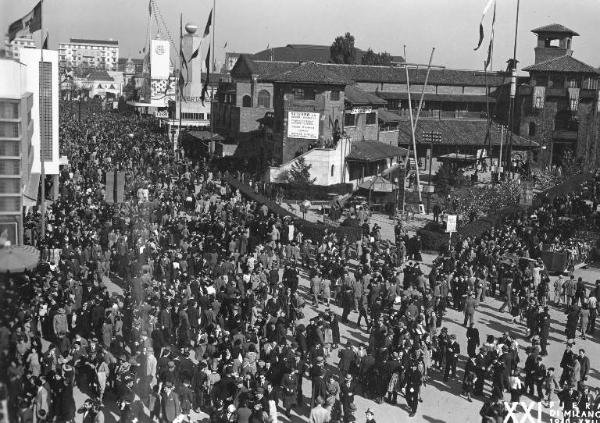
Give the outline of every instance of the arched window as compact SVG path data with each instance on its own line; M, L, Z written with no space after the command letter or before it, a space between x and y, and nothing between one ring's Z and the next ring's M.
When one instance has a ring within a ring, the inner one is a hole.
M258 94L258 107L262 107L269 108L271 107L271 97L270 93L266 90L260 90Z
M331 167L331 177L335 176L334 175L335 167L336 166L332 164Z
M242 107L252 107L252 100L250 96L249 95L245 95L242 100Z
M529 124L529 128L528 132L529 136L535 136L536 134L536 124L534 122L530 122Z

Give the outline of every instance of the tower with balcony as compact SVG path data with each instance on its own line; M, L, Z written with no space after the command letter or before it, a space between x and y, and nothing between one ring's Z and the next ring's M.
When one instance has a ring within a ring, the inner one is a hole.
M572 155L581 159L587 168L597 166L600 158L600 152L597 146L598 134L598 92L600 73L597 69L573 57L572 38L580 34L560 24L552 24L531 30L537 37L537 44L535 48L535 63L522 69L530 74L529 82L520 86L518 106L519 132L540 144L541 148L536 161L541 165L560 165L566 157Z

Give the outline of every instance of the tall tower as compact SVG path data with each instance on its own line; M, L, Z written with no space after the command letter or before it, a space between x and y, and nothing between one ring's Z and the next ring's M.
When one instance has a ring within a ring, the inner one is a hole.
M202 74L201 76L203 62L208 44L204 50L206 51L200 51L201 46L202 36L197 34L197 26L193 24L186 24L185 31L182 42L182 47L183 53L187 61L187 74L185 76L186 85L183 90L184 97L189 98L200 97L202 92ZM197 57L191 60L192 56L198 49Z
M536 34L538 39L536 48L535 49L535 64L566 55L572 56L572 37L580 35L578 33L560 24L552 24L534 29L531 31Z

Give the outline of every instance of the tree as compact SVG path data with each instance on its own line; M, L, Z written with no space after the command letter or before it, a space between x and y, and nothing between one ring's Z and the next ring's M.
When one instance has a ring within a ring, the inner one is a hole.
M330 48L330 58L333 63L346 64L354 64L356 56L356 50L354 45L355 39L348 31L344 36L340 36L336 37Z
M287 172L286 178L289 183L295 185L304 186L311 185L315 182L316 178L311 178L310 170L312 166L311 164L307 164L304 157L299 157Z
M139 99L139 95L138 90L136 86L135 77L132 76L127 83L123 89L124 97L128 100L138 101Z
M389 66L391 65L392 57L388 52L375 53L370 47L361 58L361 64L366 65L374 65Z

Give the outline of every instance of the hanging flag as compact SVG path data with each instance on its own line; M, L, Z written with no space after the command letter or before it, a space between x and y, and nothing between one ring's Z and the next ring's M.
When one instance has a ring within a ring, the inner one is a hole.
M29 13L22 18L15 21L9 26L8 32L9 42L13 41L21 31L27 30L30 34L41 29L42 19L41 15L42 11L42 3L40 0L36 5Z
M185 57L183 50L180 50L180 54L181 68L185 67L186 71L188 70L188 65L186 60Z
M152 0L150 0L148 6L149 14L151 17L152 13Z
M268 50L270 47L270 43L269 43L266 48Z
M49 37L49 33L47 33L43 43L42 45L42 49L43 49L47 50L48 48Z
M205 79L201 94L201 100L203 105L206 98L206 95L208 91L208 84L210 72L210 46L209 46L205 62L206 70L206 79Z
M203 36L204 37L208 36L210 32L210 29L212 21L212 8L211 11L209 15L208 20L206 24Z
M178 83L180 94L181 95L183 96L183 89L185 86L185 79L182 73L180 71Z
M482 43L484 38L484 34L483 21L485 17L486 14L491 6L495 1L496 0L489 0L485 7L483 11L482 16L479 27L479 41L477 47L473 50L478 50Z
M491 31L490 42L489 44L487 58L484 63L484 70L487 70L491 63L493 53L494 37L495 30L496 12L496 5L494 2L494 9L492 22Z
M228 43L228 41L225 42L227 43L225 43L223 48L225 49L227 47Z
M190 58L190 62L198 56L199 54L200 49L201 45L199 45L197 49L193 52Z

